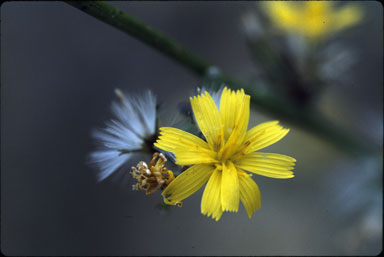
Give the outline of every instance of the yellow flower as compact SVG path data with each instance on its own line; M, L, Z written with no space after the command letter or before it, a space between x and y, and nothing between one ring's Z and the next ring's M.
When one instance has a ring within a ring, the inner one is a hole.
M193 111L198 125L206 140L205 141L194 135L175 128L165 127L160 128L160 135L155 146L166 151L173 152L176 158L176 163L180 165L193 165L178 176L166 187L162 194L167 204L175 204L190 196L208 181L203 194L201 205L201 212L219 221L224 211L237 212L240 199L250 218L255 211L261 207L261 200L258 186L244 170L272 178L290 178L294 176L292 170L296 160L290 157L278 154L254 152L278 141L290 131L278 125L278 121L267 122L256 126L247 132L250 110L250 96L245 94L243 89L235 91L225 88L220 99L220 112L208 92L190 99Z
M333 7L334 3L331 1L305 1L302 3L287 1L266 1L262 3L267 14L277 27L284 31L292 32L296 32L312 40L318 40L327 36L333 33L354 25L360 21L362 17L362 10L356 5L350 4L336 10Z

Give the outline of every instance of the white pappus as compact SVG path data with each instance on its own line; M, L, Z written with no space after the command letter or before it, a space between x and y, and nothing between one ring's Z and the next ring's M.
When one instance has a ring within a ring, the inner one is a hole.
M107 122L105 129L96 129L92 131L92 137L100 144L100 148L89 154L89 161L97 170L97 180L102 181L120 168L125 163L130 159L135 152L144 152L149 150L151 141L154 139L157 130L156 99L155 95L149 90L142 95L124 94L120 89L115 89L115 93L119 97L119 101L112 103L111 108L114 118Z
M220 105L221 95L223 90L225 86L223 83L217 91L209 90L208 90L203 86L201 90L201 94L204 94L206 91L210 94L218 109L220 109Z

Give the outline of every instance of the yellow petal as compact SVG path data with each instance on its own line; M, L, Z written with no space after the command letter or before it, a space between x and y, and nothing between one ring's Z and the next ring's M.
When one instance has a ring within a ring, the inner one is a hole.
M304 4L305 4L304 8L304 12L309 16L310 14L320 16L318 17L323 17L325 16L332 11L333 3L329 1L305 1Z
M331 3L327 1L309 1L305 3L303 11L303 19L300 25L301 30L303 34L307 36L311 39L315 39L323 37L331 31L333 26Z
M191 146L200 147L205 149L209 149L208 145L205 141L194 135L179 129L170 127L161 127L160 130L160 135L162 135L168 140L164 140L160 143L165 145L164 146L160 148L162 149L171 152L173 152L173 148ZM168 147L167 143L170 143Z
M284 155L272 153L259 153L251 153L246 155L241 159L235 163L236 167L252 172L259 175L275 178L279 178L283 179L295 177L292 171L294 168L295 162L296 160L294 158Z
M210 156L204 153L197 150L191 149L183 149L185 150L176 151L174 152L176 160L176 164L184 166L184 165L203 164L211 164L218 163L218 161Z
M245 94L243 89L235 91L230 90L225 87L222 93L220 104L220 117L223 124L224 132L224 136L225 140L229 140L228 139L236 127L237 133L241 135L245 134L248 126L249 118L249 108L250 99L249 95Z
M283 29L286 29L297 28L297 27L299 23L298 21L301 17L301 11L298 7L297 5L293 5L293 4L287 1L263 1L263 6L266 12L269 16L272 21L278 26Z
M187 165L205 163L210 163L215 162L216 153L210 149L207 143L201 139L187 132L175 128L165 127L161 127L160 130L160 135L156 143L154 143L155 146L166 151L173 152L176 158L176 163L180 165Z
M222 136L222 133L220 133L222 129L219 113L217 107L215 103L207 91L204 94L190 98L191 105L197 122L201 131L205 137L211 150L217 149L216 143L219 141Z
M246 141L249 140L259 133L261 131L266 129L267 128L276 127L274 126L278 125L279 121L268 121L270 122L265 122L258 125L254 127L248 131L245 139Z
M235 112L233 108L230 108L234 105L231 103L233 103L235 92L232 92L229 88L225 87L222 92L221 98L220 101L220 117L223 124L224 131L224 138L227 139L232 130L235 120Z
M278 125L276 121L272 121L274 122L269 122L261 124L253 128L248 132L244 143L248 145L244 153L245 154L259 150L275 143L284 137L289 131L289 129L284 129L282 126Z
M220 106L220 116L223 124L224 138L225 144L220 150L218 154L219 158L228 159L233 153L238 151L239 147L243 142L246 135L247 127L248 129L249 116L250 106L249 108L250 100L250 96L245 94L243 89L235 91L232 91L226 88L224 88L221 99Z
M206 183L209 178L214 171L214 167L210 165L199 164L191 167L186 170L176 177L165 189L162 193L165 203L172 205L177 203L188 197L195 192Z
M247 212L249 218L251 218L253 213L258 209L261 207L261 197L259 189L257 185L249 175L243 175L239 172L239 181L240 195L240 199L242 202Z
M207 215L208 217L212 215L212 218L216 219L217 222L221 217L223 212L221 206L221 187L222 175L222 171L218 169L216 169L211 176L205 188L202 199L201 204L201 210L202 214Z
M334 21L335 19L334 26L334 30L341 30L345 28L353 25L359 22L362 18L363 14L361 8L360 8L356 5L349 5L344 7L335 14Z
M238 211L239 201L239 185L238 176L236 168L231 161L229 161L225 164L223 163L222 179L221 184L221 198L222 210L225 211L231 211L236 212Z

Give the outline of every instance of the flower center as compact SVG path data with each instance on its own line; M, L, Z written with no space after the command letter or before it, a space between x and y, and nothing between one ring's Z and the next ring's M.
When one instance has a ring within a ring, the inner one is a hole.
M235 161L240 159L246 154L246 150L251 143L249 140L239 145L234 142L235 143L226 144L218 150L216 159L220 162L224 162L228 160Z

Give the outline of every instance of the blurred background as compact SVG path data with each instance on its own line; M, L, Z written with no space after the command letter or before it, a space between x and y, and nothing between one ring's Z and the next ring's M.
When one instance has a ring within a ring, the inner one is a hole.
M174 207L165 210L158 207L162 200L159 192L149 196L140 191L131 191L132 180L122 184L109 179L96 184L95 172L86 162L86 157L95 147L89 132L96 127L103 127L105 121L111 118L110 103L115 99L114 88L120 88L129 92L139 92L144 89L152 89L162 103L164 115L173 116L179 102L186 100L203 83L201 79L152 48L67 4L59 2L5 2L1 6L1 252L6 255L274 255L378 255L382 250L382 207L383 88L383 8L379 2L356 2L365 14L360 22L347 30L327 40L328 45L338 45L339 49L349 49L354 61L347 71L335 73L342 83L334 83L317 92L315 105L334 123L344 128L376 149L373 154L361 156L351 155L338 150L334 146L287 122L282 123L292 131L282 140L264 151L284 154L297 158L296 177L285 181L253 175L262 195L262 208L249 220L242 206L237 214L225 212L219 223L200 214L201 189L185 201L182 208ZM261 7L253 2L110 2L115 6L149 24L239 79L250 80L260 71L252 58L247 40L253 32L249 17L260 15ZM275 118L253 109L249 127ZM335 67L342 67L345 63L339 61Z

